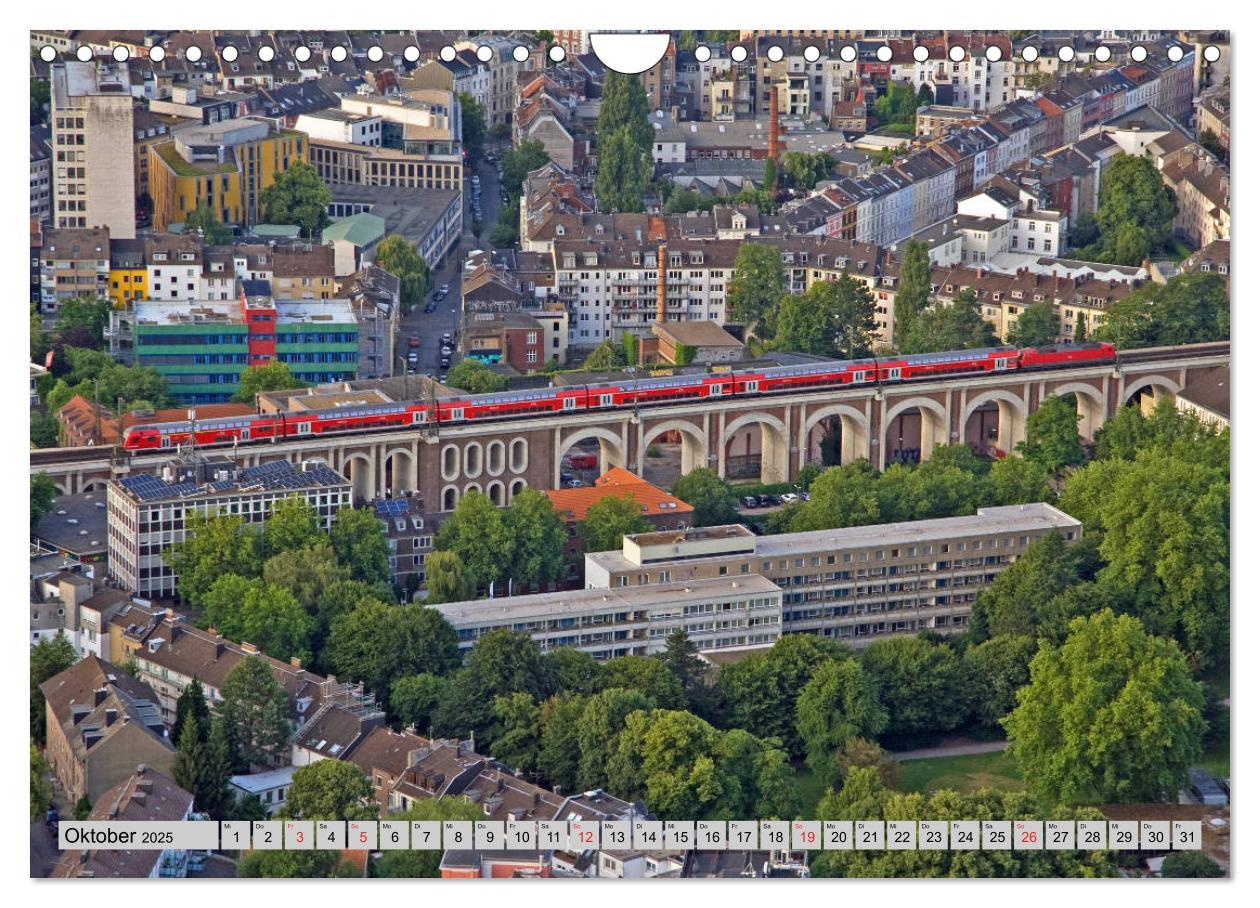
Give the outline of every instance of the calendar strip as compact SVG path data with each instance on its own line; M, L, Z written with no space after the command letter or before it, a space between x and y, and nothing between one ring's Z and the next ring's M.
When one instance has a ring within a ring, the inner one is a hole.
M638 820L628 821L418 821L384 820L322 821L296 820L198 822L62 821L58 832L61 849L194 850L402 850L657 851L788 850L806 852L825 850L994 850L1007 851L1052 850L1171 851L1202 849L1202 822L1181 820L1104 821L1036 820L793 820Z

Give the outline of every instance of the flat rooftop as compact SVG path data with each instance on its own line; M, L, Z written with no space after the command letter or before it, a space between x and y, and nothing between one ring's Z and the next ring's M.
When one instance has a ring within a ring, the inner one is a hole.
M157 326L161 327L184 326L202 323L245 325L240 300L153 301L142 300L135 303L135 325L140 326ZM356 324L353 308L348 300L331 299L327 300L273 300L277 315L277 324L317 322Z
M466 626L503 620L525 620L585 613L594 608L611 608L640 609L676 601L687 601L726 596L771 595L782 590L778 585L757 573L732 578L728 577L673 583L610 588L593 588L495 599L436 604L429 607L437 611L454 626Z
M1081 527L1078 520L1045 503L980 508L975 515L794 533L756 536L751 551L704 554L689 558L684 554L678 557L693 563L708 561L724 561L734 557L771 559L809 552L865 548L880 545L916 544L950 540L963 536L983 537L1034 530L1069 529ZM633 561L620 550L586 554L587 562L595 564L611 573L641 570L643 565ZM627 537L643 546L664 544L683 535L679 533L648 533ZM729 528L720 526L703 529L716 534ZM653 543L642 543L643 537L654 537ZM702 537L693 536L685 542L701 541ZM653 567L666 562L660 559L653 559ZM712 539L726 538L715 534ZM741 525L739 529L751 536Z
M147 503L213 498L278 490L298 491L309 488L347 486L350 482L321 461L311 461L305 470L285 461L275 461L237 471L235 477L203 482L192 481L182 482L164 479L160 474L147 473L133 474L117 480L118 486L133 499Z

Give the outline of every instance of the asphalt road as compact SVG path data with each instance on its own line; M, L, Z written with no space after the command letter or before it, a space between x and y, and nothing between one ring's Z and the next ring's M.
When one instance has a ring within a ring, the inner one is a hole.
M418 360L415 370L418 374L440 375L440 348L442 335L450 332L454 341L458 341L460 270L468 252L478 248L487 248L472 234L471 179L464 186L464 233L456 249L452 250L441 267L432 272L429 292L425 302L431 300L435 291L444 284L449 285L449 292L432 313L424 313L424 304L419 305L400 319L395 354L404 360L393 365L397 374L407 367L405 359L409 351L409 338L416 335L420 340ZM487 244L490 230L501 209L497 168L481 160L475 169L481 180L482 235ZM453 355L451 366L458 360L457 355Z

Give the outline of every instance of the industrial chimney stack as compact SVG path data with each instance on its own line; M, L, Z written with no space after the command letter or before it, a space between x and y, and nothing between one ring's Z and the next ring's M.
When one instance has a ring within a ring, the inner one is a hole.
M658 247L657 259L658 263L657 302L657 322L663 325L666 321L667 303L667 276L666 269L668 261L668 252L666 244L662 243Z

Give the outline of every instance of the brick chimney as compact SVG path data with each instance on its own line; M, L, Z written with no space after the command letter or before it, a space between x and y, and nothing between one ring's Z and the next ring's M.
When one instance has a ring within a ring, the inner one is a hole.
M666 244L662 243L658 247L657 257L658 261L657 304L657 322L661 324L665 323L667 319L667 278L668 250Z
M768 155L775 163L777 168L779 157L780 134L779 113L779 94L777 86L772 85L770 93L769 120L768 132L769 138Z

